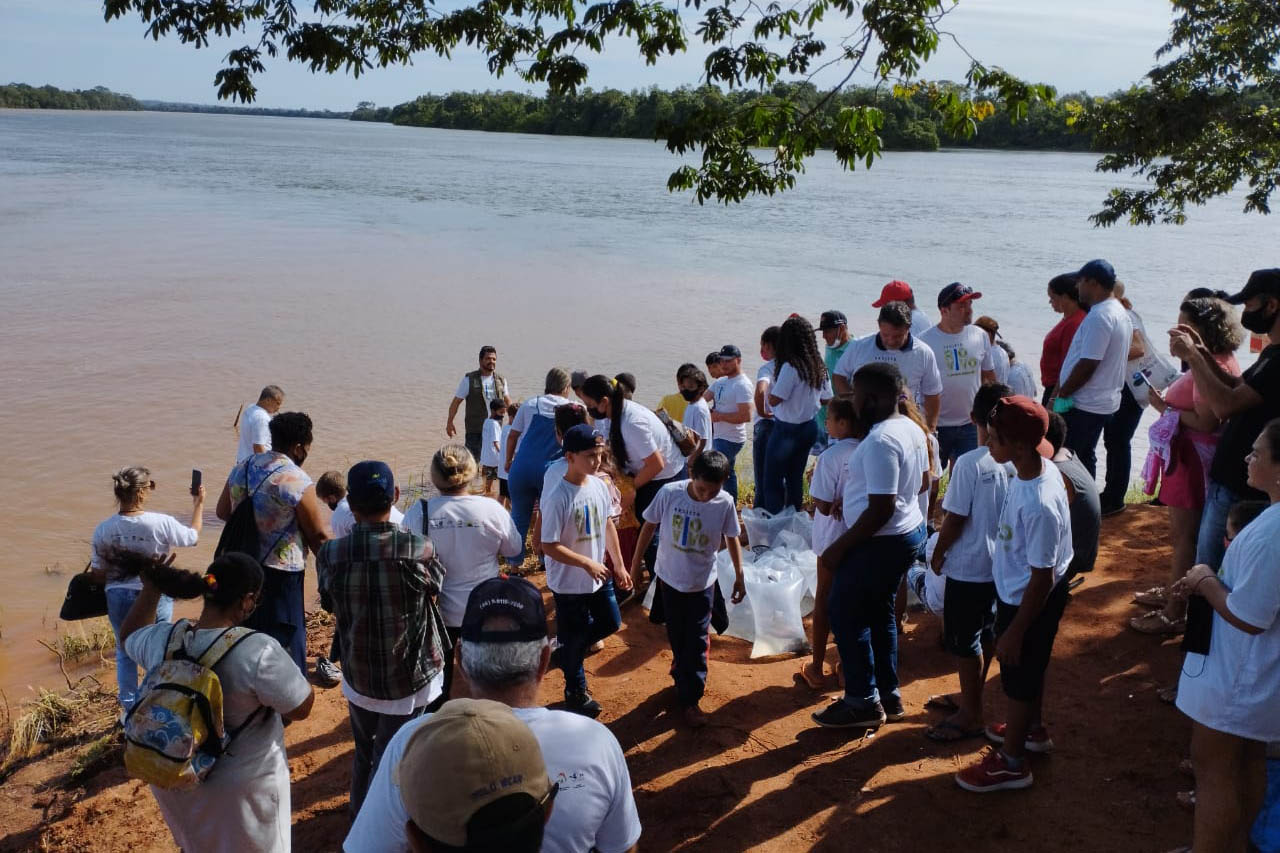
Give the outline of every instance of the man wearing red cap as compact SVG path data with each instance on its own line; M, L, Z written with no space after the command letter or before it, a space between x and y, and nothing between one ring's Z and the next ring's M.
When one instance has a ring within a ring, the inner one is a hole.
M911 332L917 336L934 325L927 315L916 306L913 291L909 284L900 280L894 280L883 286L880 298L871 304L873 308L881 308L888 303L898 301L906 303L911 310Z
M995 381L992 345L987 333L973 324L973 301L983 296L965 283L953 282L942 289L938 297L940 322L919 335L919 340L933 350L942 382L941 402L936 424L936 432L942 465L950 465L957 457L977 448L977 430L969 416L975 395L983 383Z
M983 792L1030 787L1033 780L1026 753L1047 753L1054 747L1042 722L1041 707L1045 677L1059 623L1068 599L1067 572L1073 556L1069 503L1063 477L1051 460L1054 450L1045 437L1049 420L1047 410L1027 397L1005 397L993 408L988 425L988 443L992 459L999 464L1012 462L1018 475L1011 479L1000 516L992 571L997 593L996 655L1001 665L1001 683L1008 700L1007 723L986 728L986 737L1001 746L955 776L957 783L966 790Z

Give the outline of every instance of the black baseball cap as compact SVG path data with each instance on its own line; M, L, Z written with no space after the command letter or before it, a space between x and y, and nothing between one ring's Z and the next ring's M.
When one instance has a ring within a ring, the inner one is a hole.
M564 451L573 453L587 451L604 444L604 436L591 425L583 423L573 426L564 434L562 445Z
M953 282L942 289L939 294L937 302L939 308L943 308L958 302L978 299L982 297L982 292L976 292L973 288L959 282Z
M820 318L820 322L818 327L820 331L836 329L841 326L847 326L847 317L843 312L836 310L823 311Z
M472 643L495 642L519 642L543 639L548 636L546 615L542 597L536 586L523 578L501 576L483 581L469 595L461 626L461 638ZM501 631L483 630L484 623L489 616L507 616L516 623L516 629Z
M1116 281L1116 274L1113 265L1104 259L1095 259L1084 264L1077 274L1077 279L1087 278L1098 282L1109 289L1114 288Z
M720 349L719 354L720 360L740 359L742 355L740 348L732 344L726 344Z
M1255 270L1250 276L1245 286L1240 292L1226 298L1227 303L1238 305L1255 296L1266 296L1280 298L1280 268Z

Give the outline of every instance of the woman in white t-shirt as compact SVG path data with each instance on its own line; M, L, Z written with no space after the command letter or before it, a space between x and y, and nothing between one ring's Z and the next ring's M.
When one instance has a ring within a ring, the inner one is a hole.
M291 810L289 773L281 720L297 721L309 716L314 700L314 691L284 648L269 635L239 628L260 603L264 571L257 561L244 554L230 553L214 561L203 575L154 564L143 570L143 586L121 629L121 639L131 657L149 669L164 661L171 639L181 638L182 651L197 660L229 631L244 631L212 668L219 678L223 700L223 722L232 740L206 779L191 791L150 788L179 849L221 853L287 853L290 849ZM161 592L182 599L203 598L203 608L198 620L154 623Z
M706 375L702 370L690 365L682 374L679 381L681 397L687 402L681 421L685 427L696 432L702 440L701 445L685 460L689 465L700 453L710 449L712 441L712 425L709 406L704 397L709 384Z
M754 401L754 414L752 448L754 496L753 507L761 507L761 485L764 479L764 467L768 443L774 424L772 411L768 403L769 390L775 378L777 341L780 331L780 326L769 326L762 334L760 342L760 355L764 362L757 371Z
M135 702L138 683L138 665L125 651L120 635L121 625L142 588L142 582L137 573L136 560L127 559L132 555L163 558L168 556L174 547L195 547L202 525L202 511L205 494L204 486L199 487L193 497L192 521L188 527L169 515L144 510L144 506L155 485L150 471L146 467L134 466L119 470L113 476L113 490L119 511L99 524L93 534L90 568L105 580L109 621L116 635L116 671L119 704L126 712ZM167 621L172 615L172 600L163 597L159 603L160 618Z
M815 417L822 405L833 397L831 385L823 359L816 346L814 330L806 319L794 316L787 319L780 328L775 362L777 366L776 377L769 391L768 400L772 409L774 425L765 456L763 482L757 486L762 492L761 507L771 513L779 513L786 505L801 511L803 503L803 476L808 457L818 433Z
M423 534L424 502L428 524L426 534L447 571L437 601L451 645L458 643L467 599L472 590L482 582L500 575L499 556L513 559L521 553L523 542L507 510L497 501L485 495L469 495L469 488L477 472L476 461L464 444L447 444L434 454L430 466L431 482L441 492L438 497L418 500L408 507L402 525L407 531ZM439 705L449 698L453 672L453 655L445 655L444 683Z
M1228 546L1219 574L1206 564L1196 565L1174 588L1182 595L1200 595L1213 610L1208 655L1188 653L1184 659L1176 706L1194 721L1191 748L1196 780L1196 805L1193 850L1240 850L1266 792L1266 743L1280 741L1280 480L1280 418L1267 423L1247 459L1248 485L1265 492L1271 505L1241 531Z

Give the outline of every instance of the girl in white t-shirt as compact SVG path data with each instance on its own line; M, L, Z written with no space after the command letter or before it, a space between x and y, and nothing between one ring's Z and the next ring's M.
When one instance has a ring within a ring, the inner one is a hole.
M192 522L188 527L169 515L146 511L143 506L156 486L150 471L146 467L134 466L119 470L113 476L113 489L119 512L99 524L93 534L90 566L105 582L109 621L116 635L116 670L119 703L126 712L135 702L138 683L138 665L126 652L120 636L120 629L126 615L142 588L142 582L137 573L137 561L129 557L167 557L174 547L196 546L201 528L205 490L201 485L193 496ZM172 615L172 599L162 598L159 603L160 618L167 621Z
M851 401L845 398L830 400L827 407L826 432L832 441L817 460L810 485L810 494L815 506L812 540L812 550L819 555L846 530L848 526L842 511L842 496L849 458L867 432L857 417ZM830 630L827 609L824 604L829 597L833 568L818 557L815 597L816 604L812 616L812 656L810 661L802 665L794 680L816 690L825 690L830 686L824 668Z

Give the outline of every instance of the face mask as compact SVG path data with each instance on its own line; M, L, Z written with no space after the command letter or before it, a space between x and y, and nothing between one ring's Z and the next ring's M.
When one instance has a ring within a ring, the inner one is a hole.
M701 392L694 390L686 390L682 389L680 392L681 396L688 402L694 402L701 396Z
M608 416L607 412L603 410L594 408L587 409L594 420L602 420L607 418Z
M1261 335L1269 334L1275 324L1277 318L1280 314L1280 309L1267 313L1265 307L1257 310L1241 312L1241 324L1248 331Z

